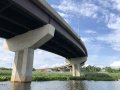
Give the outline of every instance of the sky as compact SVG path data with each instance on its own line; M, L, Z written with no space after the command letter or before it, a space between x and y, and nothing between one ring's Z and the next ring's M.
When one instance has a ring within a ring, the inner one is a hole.
M92 65L102 67L108 66L115 67L120 67L120 0L47 0L48 3L58 12L73 29L80 37L83 41L84 42L88 52L88 59L86 63L85 62L85 66L90 65ZM36 68L41 68L52 67L60 65L63 65L64 63L65 58L58 55L53 54L42 50L35 50L34 62L33 67ZM4 40L2 39L0 39L0 67L12 67L12 63L14 59L14 53L4 49L2 45Z

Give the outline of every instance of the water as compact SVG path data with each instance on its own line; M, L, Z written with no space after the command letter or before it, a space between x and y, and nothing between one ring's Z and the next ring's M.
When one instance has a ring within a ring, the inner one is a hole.
M35 82L23 84L17 83L4 82L0 82L0 90L120 90L120 81L43 81L41 82Z

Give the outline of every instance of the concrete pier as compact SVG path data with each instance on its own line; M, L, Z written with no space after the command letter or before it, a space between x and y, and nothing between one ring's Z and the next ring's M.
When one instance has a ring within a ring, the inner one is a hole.
M80 76L80 64L72 64L72 75L75 76Z
M4 42L4 47L10 50L15 52L15 56L13 65L13 69L11 79L12 82L31 82L32 78L32 71L33 65L34 49L37 49L38 48L47 42L52 38L54 37L55 28L52 25L48 24L44 26L35 30L32 30L28 32L21 35L16 36L12 38L8 39Z
M34 50L32 48L29 48L15 52L15 56L13 66L13 68L11 80L13 82L30 82L32 80L32 76L33 62Z
M66 59L66 62L72 65L72 75L75 76L80 76L81 70L80 72L80 68L82 65L87 59L87 57L79 57L81 58L76 58Z

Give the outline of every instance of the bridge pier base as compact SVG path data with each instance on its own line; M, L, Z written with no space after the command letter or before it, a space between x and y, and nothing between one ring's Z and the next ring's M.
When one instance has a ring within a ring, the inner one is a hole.
M72 68L70 68L70 74L72 72Z
M11 79L12 82L30 82L32 80L32 76L33 62L34 50L30 48L29 48L15 52L15 56L13 66L12 76Z
M72 64L72 75L75 76L80 76L80 64Z
M66 59L66 62L71 64L72 66L72 75L74 76L78 76L76 77L80 76L80 72L81 74L80 69L80 68L84 63L87 59L87 57L79 57L81 58L76 58Z
M43 45L47 42L54 37L55 29L52 25L48 24L46 25L44 25L44 26L34 30L32 30L23 34L19 35L9 39L5 40L4 44L4 48L6 48L14 52L15 52L15 56L13 65L13 69L11 79L12 82L31 82L32 78L32 72L33 64L34 50L42 46Z

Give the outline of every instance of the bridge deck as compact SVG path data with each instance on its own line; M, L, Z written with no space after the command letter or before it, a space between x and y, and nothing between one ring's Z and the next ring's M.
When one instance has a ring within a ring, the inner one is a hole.
M87 52L85 47L81 40L78 37L72 30L70 26L48 5L44 0L0 0L0 37L5 38L7 39L24 33L30 30L33 30L42 26L49 23L50 24L52 24L56 29L54 38L41 47L39 48L45 50L58 54L67 58L71 58L87 56ZM38 2L39 1L41 2Z

